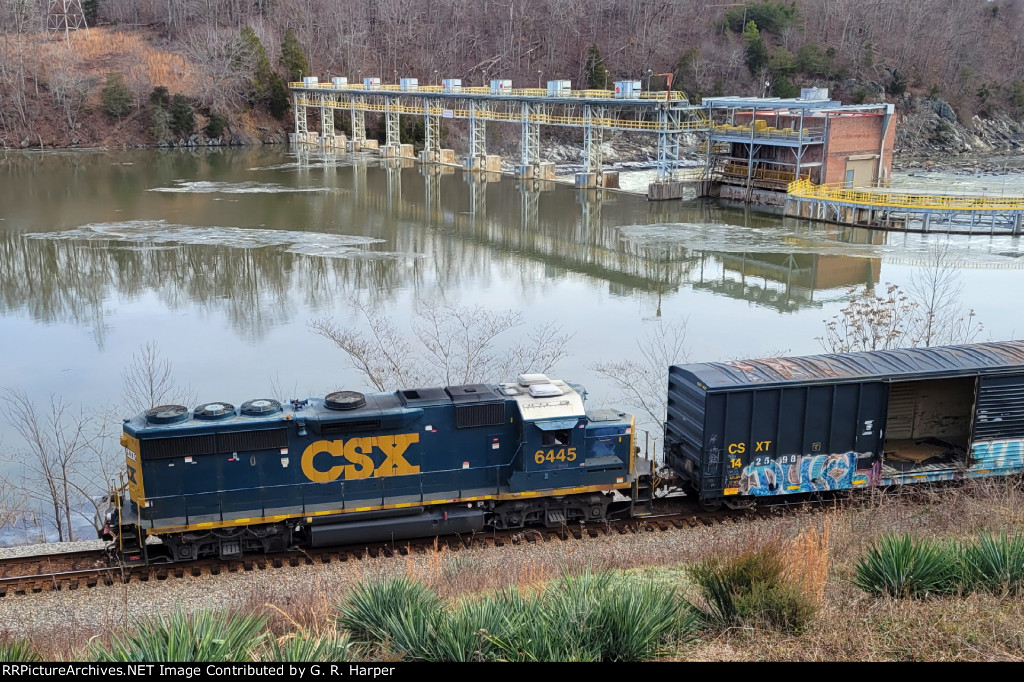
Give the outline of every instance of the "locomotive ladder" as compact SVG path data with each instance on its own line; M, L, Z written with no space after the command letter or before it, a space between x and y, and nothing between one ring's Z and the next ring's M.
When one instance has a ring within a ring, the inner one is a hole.
M637 458L637 475L632 486L631 516L646 516L651 514L653 510L654 488L653 463L648 459Z

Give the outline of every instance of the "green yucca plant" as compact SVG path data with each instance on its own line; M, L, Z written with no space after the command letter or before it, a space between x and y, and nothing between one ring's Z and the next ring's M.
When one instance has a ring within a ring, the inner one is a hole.
M336 620L340 626L350 631L357 640L366 642L379 643L387 642L412 654L400 641L408 645L418 637L431 630L434 614L442 609L444 602L433 590L417 581L404 576L380 582L366 582L358 584L343 602L337 606Z
M962 549L961 557L964 585L970 589L983 589L994 593L1017 594L1024 590L1024 536L1017 534L1009 537L1005 532L998 535L990 534L981 534L975 543L968 544Z
M368 642L381 643L411 660L434 661L533 661L554 662L647 660L662 653L667 640L693 632L695 617L673 589L664 589L605 573L586 573L561 578L541 590L524 594L511 588L483 598L471 598L448 606L429 589L415 581L403 578L382 583L359 585L338 608L337 622Z
M505 659L532 661L634 661L648 660L662 654L667 641L674 636L691 633L694 625L693 615L673 590L633 581L613 573L593 573L588 570L578 575L568 575L551 583L541 592L522 599L519 605L523 614L518 620L507 624L503 637L490 637Z
M89 658L94 661L159 662L236 661L251 659L250 654L261 642L264 636L261 632L266 624L266 617L249 615L234 615L206 610L189 613L178 607L168 616L159 616L143 621L136 630L113 636L109 645L95 643L89 647Z
M351 636L347 633L340 634L333 630L319 634L300 630L280 638L269 637L267 643L259 658L263 661L274 662L320 662L324 661L343 662L353 661Z
M431 661L446 662L494 661L502 659L501 651L494 641L508 639L521 631L526 612L522 607L523 602L508 594L501 594L482 598L473 598L462 600L449 610L439 613L427 659Z
M786 580L782 550L774 545L766 548L727 558L717 557L703 561L691 567L690 575L698 589L698 598L692 603L700 618L706 625L722 628L741 626L762 627L785 632L800 632L817 613L818 605L811 595L804 593L799 587Z
M35 648L26 639L16 638L0 638L0 661L7 662L18 662L22 663L33 662L38 662L42 660Z
M602 641L602 661L645 661L666 653L666 643L671 639L679 641L688 639L696 629L697 615L673 588L666 589L652 583L620 580L617 584L612 584L600 598L595 615L598 628Z
M884 536L859 558L855 567L854 585L872 595L887 595L895 597L924 597L929 595L950 593L957 589L960 561L956 547L950 543L908 536Z

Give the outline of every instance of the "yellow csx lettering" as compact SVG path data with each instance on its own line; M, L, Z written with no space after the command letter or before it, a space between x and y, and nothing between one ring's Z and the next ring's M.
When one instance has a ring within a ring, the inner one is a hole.
M741 454L745 453L745 443L733 443L728 445L728 452L730 455L735 454Z
M321 483L333 481L339 478L350 479L359 479L372 477L415 474L420 472L420 467L411 465L403 456L411 444L419 442L419 434L411 433L397 435L354 438L346 440L326 441L322 440L311 443L304 451L301 458L301 468L306 477L311 481ZM320 467L314 466L314 459L320 453L328 453L333 457L342 459L348 463L334 465L326 469L321 468L325 458L320 458ZM385 459L379 466L375 467L371 454L375 448L384 453Z

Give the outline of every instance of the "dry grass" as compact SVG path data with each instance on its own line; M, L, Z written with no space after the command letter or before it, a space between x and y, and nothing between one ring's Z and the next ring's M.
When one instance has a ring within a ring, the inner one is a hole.
M755 661L1024 660L1024 596L996 596L984 593L917 600L874 599L851 585L853 567L866 546L884 534L905 533L967 540L984 531L1024 532L1024 494L1021 481L989 481L922 492L869 496L864 504L820 514L799 514L668 533L640 534L578 541L522 543L495 550L452 550L438 543L431 550L398 557L345 562L255 573L246 576L210 578L206 588L220 607L266 615L276 637L300 630L316 633L330 627L336 606L355 584L406 574L420 580L446 598L484 592L514 585L528 591L564 574L587 569L629 568L639 579L690 592L685 566L711 557L737 556L766 547L782 547L786 577L820 605L815 617L801 633L794 635L748 627L706 632L703 639L676 652L676 660L748 660ZM104 611L90 618L81 614L79 595L61 595L52 607L62 613L62 626L26 628L25 633L47 658L69 659L83 651L87 639L124 628L149 601L131 585L107 589Z
M40 35L38 39L41 46L70 48L77 61L77 68L84 73L122 73L128 81L146 81L152 86L164 85L172 92L192 93L197 84L195 71L186 59L180 55L160 49L145 41L139 31L125 32L110 28L91 28L87 33L80 31L72 35L70 44Z
M809 523L790 544L789 550L785 555L786 564L784 574L789 583L799 585L803 593L811 597L816 604L821 605L824 601L830 574L830 534L832 515L828 514L819 527L813 523Z

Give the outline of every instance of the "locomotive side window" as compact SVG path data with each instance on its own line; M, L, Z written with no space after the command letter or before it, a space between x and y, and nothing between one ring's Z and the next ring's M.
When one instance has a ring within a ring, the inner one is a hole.
M546 446L566 445L570 443L571 430L566 429L564 430L559 430L543 431L541 445Z

